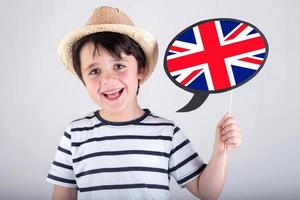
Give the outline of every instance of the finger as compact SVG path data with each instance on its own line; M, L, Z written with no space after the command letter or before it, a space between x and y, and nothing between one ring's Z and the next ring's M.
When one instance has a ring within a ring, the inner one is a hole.
M231 132L226 135L221 137L221 141L225 143L229 141L231 141L231 140L236 138L240 140L241 139L241 135L238 134L233 132Z
M226 149L227 151L231 151L236 149L240 146L238 145L226 145Z
M228 119L229 114L227 111L224 116L222 118L217 125L218 128L223 128L221 126L226 119L227 117Z
M222 142L226 142L230 140L230 139L239 138L243 138L241 136L237 135L236 136L233 132L232 134L228 134L224 136L221 137L221 140Z
M234 143L226 143L226 147L228 151L234 150L235 149L239 147L241 143L241 141Z
M234 118L229 116L229 117L225 119L222 125L222 129L223 128L230 124L236 124L237 126L237 124Z
M227 145L236 147L240 145L241 143L241 138L235 137L231 137L233 138L229 138L225 143Z
M241 131L239 127L234 124L229 124L231 125L228 125L224 128L221 130L221 136L222 136L228 133L229 132L233 131L241 133L239 132Z

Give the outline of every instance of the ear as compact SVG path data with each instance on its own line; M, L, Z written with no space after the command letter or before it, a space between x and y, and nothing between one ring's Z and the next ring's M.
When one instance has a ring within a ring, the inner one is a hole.
M138 73L138 79L140 79L140 80L144 79L145 75L145 68L139 68Z

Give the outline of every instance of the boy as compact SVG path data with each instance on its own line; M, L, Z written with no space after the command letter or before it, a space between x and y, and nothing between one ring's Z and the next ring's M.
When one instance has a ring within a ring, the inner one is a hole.
M207 199L217 199L223 187L225 178L222 172L223 166L226 162L226 155L224 151L224 142L227 146L227 151L237 148L241 142L241 135L240 130L234 119L226 114L217 125L216 137L212 156L207 166L194 150L189 140L175 123L152 114L148 109L142 109L137 102L137 96L139 87L150 75L153 71L157 60L158 48L156 41L152 35L134 26L130 19L120 10L109 7L97 8L84 27L69 34L63 38L59 45L58 50L65 67L71 72L76 73L85 86L91 98L101 109L87 115L70 123L61 140L53 163L46 180L54 185L53 199L77 199L77 193L79 189L81 199L168 199L170 176L173 176L181 187L186 187L191 193L200 198Z

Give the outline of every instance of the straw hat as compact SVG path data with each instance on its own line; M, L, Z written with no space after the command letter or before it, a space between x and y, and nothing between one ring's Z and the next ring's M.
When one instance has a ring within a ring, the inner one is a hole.
M144 79L140 81L143 83L150 76L154 69L157 61L158 51L158 47L156 39L149 33L135 26L128 16L117 8L104 6L96 9L87 22L84 27L80 28L69 33L63 37L58 46L58 52L60 56L62 62L67 70L76 75L76 73L73 67L72 52L72 48L75 43L82 38L90 34L98 32L103 32L107 31L111 32L115 32L127 35L134 40L140 45L143 50L146 57L146 61L145 74Z

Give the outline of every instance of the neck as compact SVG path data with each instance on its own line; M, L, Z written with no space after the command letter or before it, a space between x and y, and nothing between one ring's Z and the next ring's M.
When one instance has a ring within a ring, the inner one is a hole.
M142 116L145 112L144 110L139 107L141 106L138 106L134 109L128 109L117 112L110 112L105 110L101 110L99 114L100 114L100 116L106 120L114 122L121 122L133 120L138 118Z

